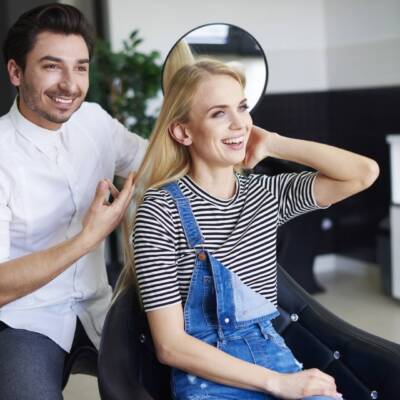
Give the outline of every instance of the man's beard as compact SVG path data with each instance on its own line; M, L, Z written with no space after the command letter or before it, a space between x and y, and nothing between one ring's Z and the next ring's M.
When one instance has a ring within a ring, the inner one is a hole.
M77 111L80 107L82 105L83 99L80 102L76 108L69 111L64 115L54 112L53 113L41 107L41 102L40 95L32 89L30 85L25 82L19 88L19 94L27 107L33 112L37 114L42 118L52 123L61 124L66 122L69 120L73 113ZM74 98L81 97L81 92L72 96L71 93L62 92L64 93L51 94L52 96L57 97L57 95L61 97L73 97ZM50 102L52 100L49 98Z

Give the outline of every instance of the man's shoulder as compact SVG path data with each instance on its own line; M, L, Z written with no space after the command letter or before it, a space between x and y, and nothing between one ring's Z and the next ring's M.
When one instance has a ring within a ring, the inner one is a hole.
M72 122L76 121L80 124L89 125L94 124L99 126L103 126L105 122L109 122L112 118L107 111L102 108L98 103L84 101L80 108L75 112L71 118Z

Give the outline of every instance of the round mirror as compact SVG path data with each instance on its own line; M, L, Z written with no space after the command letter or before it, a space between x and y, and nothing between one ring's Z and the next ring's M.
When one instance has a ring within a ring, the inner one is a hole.
M245 94L248 101L249 109L252 110L262 98L265 92L268 78L268 67L266 57L260 45L254 37L246 31L234 25L222 23L213 23L200 26L195 28L184 35L177 41L170 51L163 66L162 77L163 92L166 84L179 68L188 63L195 61L200 58L210 57L226 63L241 70L246 79Z

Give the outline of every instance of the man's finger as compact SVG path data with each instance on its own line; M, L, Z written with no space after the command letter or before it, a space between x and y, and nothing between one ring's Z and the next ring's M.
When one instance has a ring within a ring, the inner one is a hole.
M116 199L118 196L120 192L118 190L112 182L111 180L107 179L106 180L106 181L108 184L109 189L113 198Z
M134 184L134 180L135 174L131 172L127 178L124 184L123 188L119 194L117 199L114 200L113 204L114 204L118 207L124 207L126 202L129 202L133 192Z
M104 204L107 200L108 196L108 190L109 188L107 182L103 180L101 180L98 184L96 190L94 199L92 204L95 206L100 206Z

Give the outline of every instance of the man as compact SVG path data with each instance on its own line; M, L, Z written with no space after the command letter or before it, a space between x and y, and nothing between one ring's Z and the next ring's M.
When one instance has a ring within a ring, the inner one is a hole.
M75 7L55 4L36 8L22 15L11 28L5 41L3 51L11 83L18 89L18 96L9 113L0 118L0 393L0 399L54 400L62 398L62 375L65 358L80 329L98 349L102 326L111 296L111 290L107 280L104 257L104 239L119 223L130 201L133 189L133 174L129 172L138 168L145 150L146 141L129 132L98 105L84 102L89 83L88 70L93 48L93 40L83 15ZM120 193L111 184L114 174L127 178L124 186ZM114 199L111 205L107 202L109 191Z

